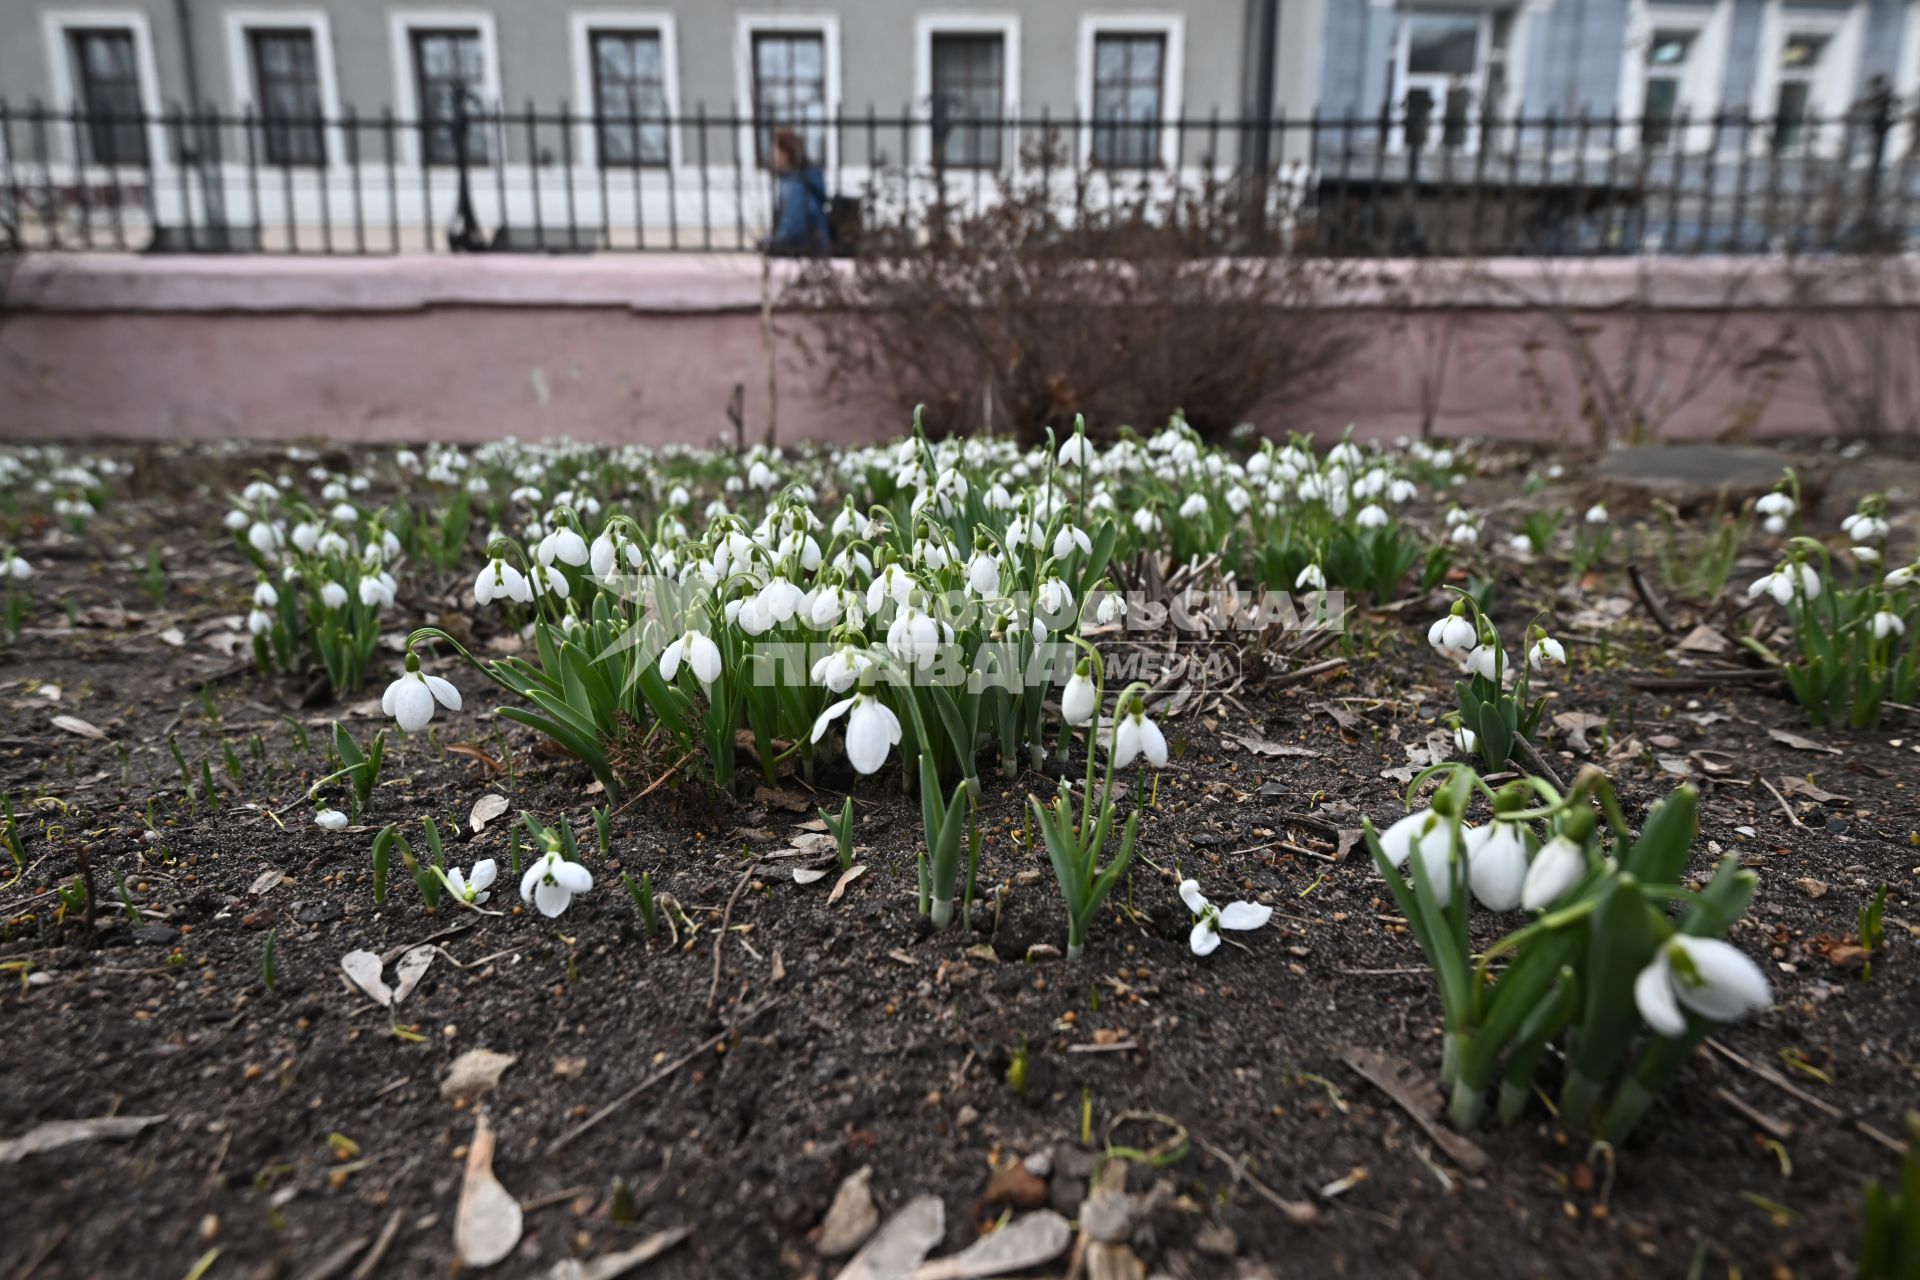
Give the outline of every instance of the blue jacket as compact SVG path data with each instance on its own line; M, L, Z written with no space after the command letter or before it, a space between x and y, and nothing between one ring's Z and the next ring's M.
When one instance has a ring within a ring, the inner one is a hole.
M830 230L827 215L827 198L822 174L818 168L810 167L800 170L788 170L780 175L775 202L774 232L768 243L768 251L777 254L808 255L823 253L829 248Z

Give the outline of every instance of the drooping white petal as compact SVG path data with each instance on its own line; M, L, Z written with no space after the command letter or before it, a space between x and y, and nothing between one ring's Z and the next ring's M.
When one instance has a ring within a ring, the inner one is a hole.
M490 887L497 878L498 866L494 859L489 858L476 862L467 878L467 883L477 890L484 890Z
M831 722L847 712L852 706L858 695L854 695L833 704L826 708L815 720L812 731L810 741L817 743L824 735Z
M1472 892L1482 905L1493 911L1510 911L1519 905L1528 867L1524 839L1518 827L1511 823L1496 821L1489 826L1469 832L1467 842L1469 851L1468 874Z
M398 682L399 688L392 694L392 714L401 728L410 733L424 729L431 720L434 713L434 698L423 679L418 678L417 673L410 673Z
M1181 882L1178 893L1189 910L1196 915L1203 913L1208 905L1208 901L1200 891L1196 879L1186 879Z
M1772 1005L1771 987L1757 964L1732 944L1716 939L1681 936L1675 937L1668 945L1683 952L1692 965L1698 982L1673 967L1673 985L1680 1002L1705 1017L1723 1022Z
M441 677L433 675L424 675L424 683L437 701L450 710L460 710L462 706L462 698L457 688L449 681Z
M1203 917L1195 922L1190 934L1190 946L1193 953L1198 956L1208 956L1220 946L1221 938L1211 919Z
M543 878L534 888L533 897L534 904L543 915L551 918L559 916L569 906L572 896L571 892L563 886Z
M592 889L593 881L591 874L586 867L577 862L557 859L549 870L549 875L571 894L582 894Z
M662 651L659 662L659 668L662 678L671 682L677 675L686 643L684 634L667 645Z
M1245 901L1237 901L1227 905L1220 910L1218 921L1220 928L1242 931L1257 929L1269 922L1273 908L1261 904Z
M1585 858L1579 845L1566 836L1556 836L1541 849L1528 869L1521 893L1521 907L1529 911L1541 911L1553 905L1582 878L1586 870Z
M1682 1035L1686 1029L1686 1020L1677 1003L1670 977L1671 971L1664 949L1637 976L1634 985L1635 1002L1643 1019L1658 1034L1672 1038Z

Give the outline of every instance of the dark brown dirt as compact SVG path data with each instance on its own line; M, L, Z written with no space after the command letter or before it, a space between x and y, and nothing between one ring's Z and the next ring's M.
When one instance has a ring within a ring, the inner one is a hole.
M950 1248L974 1239L995 1162L1048 1152L1051 1201L1071 1217L1086 1187L1085 1115L1099 1145L1122 1112L1157 1112L1194 1137L1184 1160L1132 1174L1176 1193L1134 1235L1139 1254L1173 1276L1224 1276L1256 1260L1281 1275L1680 1276L1703 1254L1709 1274L1841 1275L1856 1245L1862 1180L1894 1169L1888 1150L1725 1056L1700 1054L1611 1161L1536 1106L1518 1128L1476 1133L1492 1163L1470 1179L1337 1054L1351 1043L1438 1068L1440 1011L1422 960L1361 848L1340 859L1320 828L1396 817L1399 784L1382 778L1449 706L1446 671L1421 642L1428 608L1363 621L1349 667L1306 685L1188 709L1165 725L1181 756L1160 777L1129 780L1151 799L1132 881L1074 966L1028 949L1064 945L1065 917L1041 852L1023 843L1022 799L1051 778L986 779L982 884L1007 894L966 932L929 935L913 904L919 812L891 769L856 789L865 874L829 905L833 877L802 887L772 859L816 801L798 782L706 806L661 791L615 820L611 862L588 854L598 885L557 922L522 912L504 864L495 918L425 910L397 865L385 908L372 901L369 848L377 823L464 814L487 791L591 837L585 772L534 751L474 672L455 672L469 709L392 748L369 826L336 834L315 829L299 801L336 708L299 709L303 691L208 650L203 624L238 607L251 575L178 526L158 531L192 563L160 610L140 596L124 553L37 553L40 600L73 599L78 628L47 606L0 660L0 791L61 801L23 815L29 872L0 895L0 1138L47 1120L113 1114L165 1116L140 1137L30 1157L5 1171L0 1275L179 1277L217 1245L211 1276L305 1276L347 1242L399 1221L380 1275L448 1275L453 1213L474 1116L441 1101L438 1083L457 1054L480 1046L518 1057L485 1105L499 1133L498 1176L528 1207L525 1242L499 1273L526 1276L684 1224L692 1238L637 1274L663 1277L832 1275L808 1243L840 1180L865 1164L884 1214L923 1192L945 1200ZM1608 715L1611 737L1647 745L1609 763L1634 818L1679 780L1659 765L1703 749L1727 754L1731 771L1705 779L1695 874L1733 850L1761 879L1752 921L1735 939L1770 969L1778 1006L1714 1039L1852 1119L1895 1134L1920 1078L1920 995L1913 934L1920 729L1818 733L1776 692L1741 687L1637 693L1627 678L1674 668L1637 612L1597 647L1582 643L1554 706ZM457 927L420 986L391 1017L340 980L342 954L411 944ZM1276 906L1274 924L1196 960L1173 885L1176 865L1214 897L1256 896ZM682 948L646 940L618 870L646 871L701 927ZM1891 882L1887 949L1868 983L1828 955L1881 881ZM1289 1200L1355 1177L1310 1226L1294 1226L1210 1152L1217 1147ZM556 1152L555 1140L618 1095L730 1026L734 1033ZM89 849L102 905L97 938L54 909ZM220 803L187 811L167 734L195 761L210 750ZM142 546L158 529L135 504L111 512L99 545ZM452 861L508 857L505 820L448 851ZM1265 758L1240 748L1238 736L1311 747L1312 757ZM107 735L99 742L51 727L53 714L81 716ZM744 874L738 897L713 988L717 921ZM511 777L443 747L464 742L511 764ZM1025 1092L1009 1089L1006 1068L1023 1043L1030 1054ZM615 1179L631 1191L634 1221L613 1221ZM267 931L276 937L277 989L261 981ZM1831 798L1767 792L1808 776ZM1513 584L1514 628L1540 588ZM1135 1125L1111 1140L1146 1147L1161 1135ZM1794 750L1769 733L1800 733L1826 750ZM379 722L348 710L347 723L364 740ZM269 869L286 877L256 898L248 889ZM241 778L226 774L220 742L240 754ZM433 600L401 601L400 617L432 613ZM122 875L140 920L119 911ZM158 839L140 830L151 797Z

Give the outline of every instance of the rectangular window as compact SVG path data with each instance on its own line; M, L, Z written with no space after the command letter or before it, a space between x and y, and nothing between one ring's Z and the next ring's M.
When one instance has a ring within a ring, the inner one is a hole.
M606 166L665 166L668 162L668 113L662 37L658 31L593 31L590 36L599 160Z
M1152 166L1158 161L1157 125L1163 122L1166 37L1158 33L1097 34L1094 41L1092 163L1098 166L1140 168Z
M324 136L324 110L314 35L311 31L286 29L258 29L247 32L264 144L265 159L269 164L318 167L326 163Z
M1822 60L1831 42L1831 36L1822 33L1790 32L1782 45L1774 136L1775 150L1796 149L1806 142L1814 86L1820 74Z
M148 159L143 105L141 97L133 32L125 29L75 29L67 32L80 105L86 116L85 134L91 162L104 165L144 165Z
M463 114L466 120L465 147L468 163L488 163L491 104L485 102L485 52L481 34L475 30L413 30L411 38L423 158L429 165L452 165L458 162L459 144L456 139Z
M819 32L755 32L752 41L756 159L764 167L767 163L775 130L791 130L800 138L809 164L822 164L826 156L826 124L828 116L825 37Z
M931 46L932 93L931 104L936 157L948 167L991 168L1000 165L1001 114L1004 101L1004 40L999 34L934 34Z
M1643 145L1661 148L1671 141L1673 128L1679 109L1681 92L1697 32L1659 29L1653 32L1646 55L1646 75L1641 127Z

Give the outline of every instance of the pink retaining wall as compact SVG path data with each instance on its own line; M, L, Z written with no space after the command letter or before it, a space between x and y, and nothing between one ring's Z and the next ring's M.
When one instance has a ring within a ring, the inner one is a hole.
M745 256L539 258L427 256L383 259L143 258L100 255L30 258L17 269L0 320L0 438L17 439L301 438L402 441L566 436L622 442L709 441L731 433L723 412L736 386L743 387L748 434L757 439L769 418L762 263ZM1675 436L1822 434L1835 430L1833 372L1897 364L1896 374L1876 381L1881 421L1896 430L1920 424L1920 294L1907 265L1830 262L1811 269L1773 261L1697 260L1376 264L1324 291L1329 323L1350 326L1359 345L1332 385L1307 403L1271 406L1254 416L1263 428L1333 434L1353 422L1369 435L1413 434L1429 419L1438 435L1489 434L1592 442L1599 433ZM788 308L772 316L779 438L870 441L900 429L899 388L875 385L832 397L804 351L814 316Z

